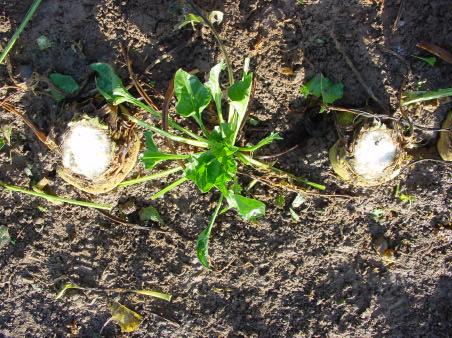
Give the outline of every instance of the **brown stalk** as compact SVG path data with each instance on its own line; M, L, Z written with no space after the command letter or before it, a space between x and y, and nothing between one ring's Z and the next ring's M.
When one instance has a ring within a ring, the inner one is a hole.
M9 112L17 116L32 130L35 135L46 147L55 152L59 154L60 152L59 147L53 139L46 135L41 131L23 114L8 102L2 101L0 103L0 107Z
M138 92L149 106L151 106L153 109L158 110L157 106L142 87L136 75L133 70L133 67L132 62L129 56L128 49L125 45L121 45L123 54L125 59L130 77L134 86Z
M169 107L171 99L174 93L174 79L172 79L169 83L165 95L162 110L162 129L166 131L168 131L168 123ZM166 139L167 140L167 144L173 154L177 153L175 148L174 143L172 140ZM179 165L185 168L185 164L183 160L178 160Z

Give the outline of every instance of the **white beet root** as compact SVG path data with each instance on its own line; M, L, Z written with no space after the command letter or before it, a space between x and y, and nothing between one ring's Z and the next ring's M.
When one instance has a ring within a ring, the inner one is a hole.
M103 174L110 166L112 159L112 142L106 131L88 120L83 120L72 124L64 136L62 144L62 158L63 166L74 173L79 174L87 178L92 180Z
M394 139L391 132L384 128L377 129L369 130L361 134L355 145L353 155L354 155L353 166L356 173L366 179L370 180L379 178L383 176L386 169L394 163L398 154L398 149L397 140Z

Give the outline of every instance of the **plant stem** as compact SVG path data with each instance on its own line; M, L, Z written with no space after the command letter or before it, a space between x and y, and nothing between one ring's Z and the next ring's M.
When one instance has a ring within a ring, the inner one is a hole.
M121 182L118 186L119 187L125 187L137 184L156 179L165 177L182 170L184 169L180 166L178 167L172 168L164 171L141 177Z
M197 245L197 254L198 258L201 263L206 269L210 270L208 259L208 243L213 226L223 203L224 197L225 196L221 195L213 214L212 215L208 225L204 231L198 236Z
M144 128L148 129L165 137L174 141L187 144L198 147L203 148L208 148L208 145L207 140L203 139L201 140L197 140L189 139L175 135L153 126L141 120L129 115L126 116L133 122L139 125Z
M209 133L202 120L202 118L200 118L193 116L193 117L196 121L200 127L205 137L209 137Z
M129 93L130 97L127 97L129 103L133 104L146 111L156 118L162 119L162 114L146 104L135 98L130 94ZM193 138L197 139L201 139L200 137L191 131L181 126L176 122L168 117L168 124L173 128Z
M46 193L29 190L16 186L5 183L0 181L0 186L7 190L33 196L42 198L47 200L51 202L64 203L81 206L85 207L92 208L107 210L111 210L113 207L109 205L100 204L91 202L87 202L78 200L69 199L47 194Z
M250 165L262 170L269 171L273 172L283 177L288 178L307 185L319 190L325 190L326 188L325 186L305 179L294 175L280 169L274 167L265 163L258 161L247 155L240 152L236 153L236 155L239 160L246 165Z
M172 183L155 194L151 196L150 200L154 200L162 196L166 193L180 185L188 180L188 178L184 177L183 177Z
M209 20L195 4L190 0L188 0L188 2L197 15L201 17L205 23L210 29L215 39L216 39L220 49L225 59L226 65L227 66L228 78L230 86L234 84L234 79L233 72L229 56L223 43L222 42L220 37L216 30L212 24Z
M3 62L23 31L27 25L30 20L33 16L38 8L42 0L35 0L29 9L20 25L14 34L11 38L6 46L0 55L0 64L3 63Z

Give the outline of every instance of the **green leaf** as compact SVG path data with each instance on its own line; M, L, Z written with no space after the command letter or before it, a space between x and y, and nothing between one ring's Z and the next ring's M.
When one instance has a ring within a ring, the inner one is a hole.
M193 155L191 160L188 164L185 171L186 177L194 182L200 190L201 192L206 193L214 187L217 187L221 192L226 192L227 183L233 179L237 171L237 164L232 156L216 157L210 150L199 155Z
M53 73L51 74L50 74L49 78L52 84L62 91L67 94L73 94L77 92L80 88L78 84L73 78L72 76L58 73Z
M59 91L53 89L50 91L52 96L56 101L60 101L64 99L66 95L71 95L76 93L80 88L77 82L73 78L72 76L58 73L52 73L49 77L50 82L56 87Z
M435 99L446 98L444 97L452 96L452 88L444 88L446 89L441 89L430 91L409 91L402 93L401 104L403 106L419 102L427 101Z
M139 217L141 221L152 221L163 224L164 222L157 209L152 206L147 206L149 207L142 208L139 213Z
M231 190L226 197L228 203L230 207L236 209L241 217L247 220L254 220L264 215L265 215L265 210L266 208L264 203L258 200L245 197L241 195L233 193Z
M110 307L112 321L113 320L119 324L122 333L128 333L136 331L140 325L143 320L142 316L134 311L131 310L125 306L117 302L113 302Z
M203 21L202 17L199 16L192 13L187 13L183 18L179 24L177 25L175 29L177 30L182 28L189 24L191 24L194 28L194 25L199 23L203 23Z
M242 151L247 151L252 152L271 143L276 140L282 140L282 138L278 133L272 132L270 135L260 141L255 145L253 146L249 146L241 148L239 149Z
M219 78L221 71L225 69L225 64L223 61L211 68L209 75L209 81L204 84L209 90L212 97L215 103L218 114L220 118L220 123L223 122L222 113L222 91L219 82Z
M414 55L412 56L418 59L423 61L433 67L435 66L437 60L436 57L432 56L433 57L426 57L414 56Z
M223 203L224 196L222 195L219 200L216 207L214 212L212 215L208 225L198 236L196 246L196 250L197 256L200 262L205 268L210 270L210 266L208 258L209 257L208 252L208 248L211 231Z
M141 159L146 169L152 170L156 164L162 161L169 160L174 160L185 159L190 158L190 155L186 155L170 154L160 152L154 142L152 132L149 131L144 133L146 140L146 151L142 154Z
M151 290L129 290L132 292L143 295L150 296L164 300L169 301L171 301L172 295L170 294L160 292Z
M36 42L37 42L38 47L41 51L49 48L52 47L52 43L50 41L46 36L42 35L41 36L37 38Z
M116 105L125 102L135 101L131 95L126 89L123 85L121 80L116 74L113 68L109 64L103 63L95 63L90 65L90 68L96 72L98 76L96 78L96 84L97 88L107 101Z
M8 245L11 241L11 240L8 228L6 226L2 225L0 225L0 249Z
M375 222L380 223L384 220L385 215L385 211L382 209L374 209L370 214L372 218Z
M4 139L1 137L0 138L0 150L4 147L6 143Z
M343 83L338 83L334 84L331 80L323 76L323 74L317 74L317 75L300 88L300 93L306 97L310 95L321 98L324 105L328 105L343 97Z
M240 127L246 114L247 109L249 102L251 94L253 75L252 73L245 73L242 80L238 81L231 86L228 90L228 96L230 100L230 103L234 109L234 114L229 116L228 122L233 124L235 127L235 134L234 141L236 138Z
M55 297L55 299L59 299L65 294L67 290L72 289L83 289L83 288L73 283L66 283L57 294Z
M179 69L175 75L174 82L175 94L178 101L176 106L176 110L181 116L186 117L193 116L198 123L201 119L201 112L207 107L211 100L211 96L209 90L201 83L197 77L188 73L181 69Z
M284 208L286 203L285 198L283 195L277 195L275 199L275 204L278 208L282 209Z

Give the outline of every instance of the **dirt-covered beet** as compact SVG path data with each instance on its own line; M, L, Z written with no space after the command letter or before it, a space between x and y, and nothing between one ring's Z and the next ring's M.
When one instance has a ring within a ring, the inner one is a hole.
M13 242L0 249L0 337L95 337L109 318L108 301L115 299L144 316L145 320L132 337L447 337L452 331L451 168L441 163L424 161L404 169L395 180L373 188L358 188L339 179L331 169L327 153L337 138L331 114L319 114L299 95L299 86L320 71L335 82L343 82L345 96L337 105L381 111L352 72L333 41L334 35L366 83L387 111L397 111L400 89L432 89L452 86L452 65L439 60L434 68L411 55L429 56L415 45L424 40L452 51L452 2L448 0L348 0L250 0L202 1L196 3L206 10L220 10L226 14L219 30L238 74L247 55L257 79L250 115L260 123L246 126L244 141L255 142L275 130L285 138L255 155L278 154L298 144L296 149L276 159L278 167L327 186L326 194L339 194L343 197L305 196L295 210L300 221L293 221L289 209L296 195L257 184L250 193L267 203L267 215L257 223L244 223L232 211L219 216L210 243L214 272L204 271L195 256L196 235L206 226L217 195L201 194L188 182L154 203L148 198L175 177L94 196L80 192L57 176L58 157L46 148L19 119L0 109L0 126L13 126L11 144L0 150L0 180L28 188L46 176L51 182L49 189L58 195L115 204L114 213L133 223L150 226L147 231L114 222L94 210L55 204L0 190L0 225L7 226ZM198 70L200 79L222 56L207 28L175 30L180 14L179 0L79 0L67 1L45 0L10 54L11 74L17 82L28 81L34 71L46 76L53 71L71 75L80 83L87 79L83 94L95 89L87 66L96 61L113 63L126 84L130 83L120 44L130 45L130 54L136 73L154 88L148 91L160 105L169 81L177 69ZM81 100L70 98L65 106L31 89L21 93L11 89L0 89L0 100L7 98L47 134L62 135L75 113L74 105ZM68 280L86 287L142 289L157 289L174 295L171 303L129 294L104 294L73 290L60 300L54 300L58 288ZM19 24L32 1L0 0L0 41L3 46ZM407 111L420 124L438 128L452 106L448 103ZM418 135L424 147L416 152L426 158L440 159L436 149L437 133L426 132ZM151 204L161 212L165 225L139 223L139 210ZM6 66L0 65L0 87L14 85ZM121 336L119 327L110 322L101 333L106 337ZM403 192L415 198L407 203L394 196L394 188L399 182ZM35 41L46 35L52 47L41 51ZM395 260L391 265L375 244L393 252ZM282 210L276 206L275 196L283 194L287 204ZM139 164L133 175L146 173ZM159 63L154 62L164 54L170 54Z

